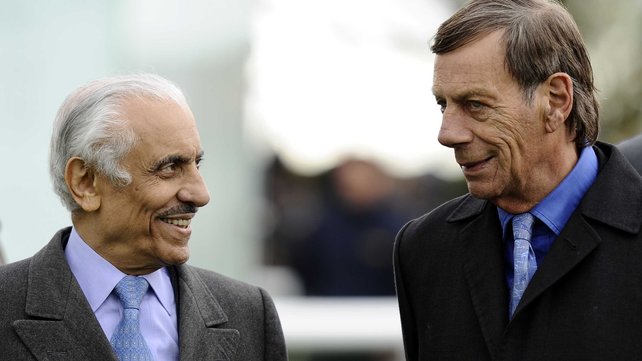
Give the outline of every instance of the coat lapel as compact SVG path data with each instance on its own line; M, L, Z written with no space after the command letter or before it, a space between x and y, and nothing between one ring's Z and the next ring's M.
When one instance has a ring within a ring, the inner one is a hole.
M639 233L642 222L642 179L632 167L627 163L622 155L611 146L599 143L595 149L601 164L601 169L595 182L589 190L578 208L571 217L560 235L556 240L527 288L519 305L515 312L515 317L540 295L578 265L597 248L602 240L593 225L595 221L631 234Z
M63 250L63 241L68 238L69 228L57 233L48 245L31 258L25 311L27 319L15 321L13 327L18 335L37 360L103 360L115 360L110 346L83 293L74 278L65 260Z
M507 290L504 269L504 251L499 221L496 208L486 201L468 197L456 211L449 217L448 222L463 222L460 234L460 241L464 262L464 269L473 305L487 346L491 354L497 355L508 318Z
M568 222L563 231L553 244L551 248L529 284L518 306L515 311L514 318L518 317L519 313L539 296L575 267L595 249L600 244L600 238L582 216L577 211Z
M227 329L222 327L228 320L225 312L194 269L184 265L176 267L177 270L179 318L180 360L184 361L205 359L212 360L234 360L240 337L238 330L234 329Z

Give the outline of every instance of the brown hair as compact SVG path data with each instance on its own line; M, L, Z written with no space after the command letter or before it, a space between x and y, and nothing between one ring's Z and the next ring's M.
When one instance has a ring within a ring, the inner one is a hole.
M569 131L574 135L577 148L592 144L597 140L599 128L599 105L597 101L592 69L587 50L580 33L572 17L562 5L553 0L471 0L440 26L433 40L431 50L436 54L443 54L459 48L493 31L504 30L503 39L506 51L505 64L510 74L520 85L527 100L531 100L535 88L555 72L563 72L569 75L573 81L574 104L567 121Z

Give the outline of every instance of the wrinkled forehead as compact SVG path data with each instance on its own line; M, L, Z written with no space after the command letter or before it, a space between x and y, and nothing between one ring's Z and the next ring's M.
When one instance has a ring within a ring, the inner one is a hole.
M505 46L502 37L503 31L496 31L485 35L470 43L449 52L436 55L434 64L433 83L433 94L438 95L445 91L448 86L460 84L479 84L483 86L488 82L513 80L506 67L505 56Z

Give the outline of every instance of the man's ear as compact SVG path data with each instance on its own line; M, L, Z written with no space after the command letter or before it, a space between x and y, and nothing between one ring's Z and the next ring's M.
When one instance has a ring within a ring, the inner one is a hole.
M546 131L551 133L563 126L571 111L573 106L573 83L571 77L565 73L560 72L552 75L546 80L548 100L548 104L546 118Z
M83 159L77 157L73 157L67 161L65 172L65 180L68 188L73 198L83 211L88 212L96 211L100 206L101 200L97 185L97 181L95 173L88 167Z

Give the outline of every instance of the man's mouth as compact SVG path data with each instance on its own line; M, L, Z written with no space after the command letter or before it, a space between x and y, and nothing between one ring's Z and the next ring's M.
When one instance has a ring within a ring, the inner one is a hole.
M198 210L198 208L192 205L188 204L183 204L167 210L157 216L159 220L165 223L179 227L183 229L189 228L191 221L195 214Z
M184 219L166 218L160 218L160 220L166 223L177 226L182 228L186 228L190 225L191 221L191 219Z
M460 163L460 166L464 171L469 170L473 170L477 167L482 165L489 161L492 157L490 157L480 161L468 162L464 163Z

